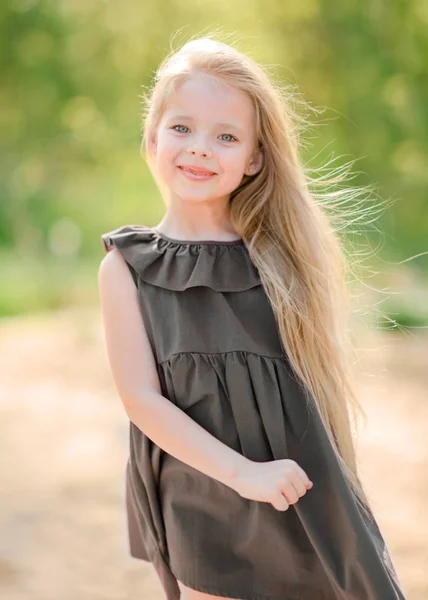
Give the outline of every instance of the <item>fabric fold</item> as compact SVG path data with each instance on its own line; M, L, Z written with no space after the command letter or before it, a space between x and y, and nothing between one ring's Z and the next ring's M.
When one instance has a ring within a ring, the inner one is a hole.
M205 286L219 292L243 291L261 284L258 270L249 259L248 250L243 240L227 242L181 242L168 239L159 234L156 230L144 225L125 225L100 236L106 252L116 246L127 262L144 282L171 290L180 291L199 286Z
M185 354L176 355L161 365L163 377L168 389L173 389L174 402L203 427L252 461L268 461L289 458L298 463L314 483L314 487L284 513L277 513L269 503L249 502L221 484L208 478L204 496L211 497L200 514L187 511L187 491L177 483L168 482L171 472L176 474L174 458L168 457L161 493L164 497L164 506L171 507L172 497L176 513L169 508L165 511L167 528L172 531L176 518L195 520L192 527L195 531L206 530L210 521L225 525L229 517L221 502L223 496L229 498L230 505L240 505L239 513L242 525L237 532L237 541L231 544L235 552L242 552L247 556L262 543L278 544L282 549L276 565L270 564L272 570L282 571L284 580L288 581L290 597L308 598L300 585L303 580L308 589L319 589L319 598L324 600L364 598L375 600L383 596L380 590L385 590L385 600L403 600L402 592L384 540L372 513L370 520L364 516L348 486L336 455L331 450L331 446L315 405L310 403L282 358L260 356L253 353L234 351L223 355ZM196 490L202 477L190 468L183 466L189 478L186 487ZM182 552L189 551L188 562L196 562L192 554L198 548L194 538L189 545L182 546ZM177 565L173 565L185 582L194 575ZM272 597L280 597L279 589L271 582ZM189 484L193 474L195 483ZM179 373L187 373L186 379Z

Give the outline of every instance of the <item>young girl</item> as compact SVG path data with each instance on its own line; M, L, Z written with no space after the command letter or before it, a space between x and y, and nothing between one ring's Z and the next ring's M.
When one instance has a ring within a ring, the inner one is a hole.
M297 138L289 111L279 91L262 67L230 46L209 38L192 40L162 62L148 100L143 140L147 161L168 207L158 226L124 225L101 236L106 252L99 269L99 287L108 355L114 381L130 421L130 454L126 469L126 498L131 556L153 563L168 600L230 599L255 600L395 600L405 597L358 475L349 410L358 406L352 388L346 348L344 288L340 246L320 208L310 195L298 154Z

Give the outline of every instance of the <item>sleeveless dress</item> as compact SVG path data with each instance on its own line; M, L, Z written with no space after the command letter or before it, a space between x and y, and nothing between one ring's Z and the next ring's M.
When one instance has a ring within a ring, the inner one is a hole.
M164 452L130 420L129 457L126 466L126 507L130 556L153 563L168 600L181 598L177 579L189 587L212 595L248 600L403 600L404 596L384 540L375 519L364 516L350 491L314 403L308 400L293 373L282 346L271 306L244 240L222 241L177 241L145 225L124 225L101 236L105 252L115 246L125 259L138 290L139 305L156 362L162 394L215 437L254 462L289 458L297 461L315 485L286 511L277 511L270 503L247 500L232 489Z

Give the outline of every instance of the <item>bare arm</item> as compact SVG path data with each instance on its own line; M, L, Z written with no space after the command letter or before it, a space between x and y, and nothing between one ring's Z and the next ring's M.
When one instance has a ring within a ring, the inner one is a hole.
M184 412L162 395L154 357L139 308L137 290L125 261L116 248L112 248L103 259L100 265L98 277L99 292L107 350L111 370L116 388L129 419L157 445L169 454L207 475L231 487L239 470L249 460L217 439L188 416Z

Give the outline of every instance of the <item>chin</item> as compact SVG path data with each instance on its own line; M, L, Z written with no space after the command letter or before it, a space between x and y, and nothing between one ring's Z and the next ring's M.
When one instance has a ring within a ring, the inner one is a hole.
M191 202L202 202L210 199L214 196L213 195L209 193L204 194L199 191L200 192L195 191L193 194L191 193L186 192L174 191L174 195L180 198L181 200Z
M176 189L172 189L170 193L183 201L196 203L201 202L212 201L216 199L224 196L225 195L214 190L192 190L194 191Z

